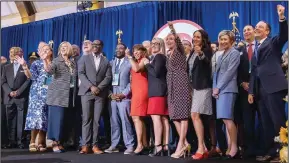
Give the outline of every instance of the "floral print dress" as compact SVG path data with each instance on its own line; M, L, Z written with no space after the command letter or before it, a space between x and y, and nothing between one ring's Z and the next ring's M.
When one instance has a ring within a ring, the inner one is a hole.
M44 69L44 65L42 60L36 60L31 66L30 71L32 75L31 80L32 80L32 84L30 89L29 98L29 102L28 109L25 126L25 130L32 130L36 129L44 131L47 131L48 109L46 103L47 91L49 82L50 83L52 79Z

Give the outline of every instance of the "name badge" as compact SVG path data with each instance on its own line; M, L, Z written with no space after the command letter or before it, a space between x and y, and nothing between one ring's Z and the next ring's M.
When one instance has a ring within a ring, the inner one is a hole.
M45 78L44 85L46 85L46 86L50 84L52 81L52 76L49 76Z
M113 75L113 79L112 84L114 86L118 86L119 84L119 75L120 74L116 73Z

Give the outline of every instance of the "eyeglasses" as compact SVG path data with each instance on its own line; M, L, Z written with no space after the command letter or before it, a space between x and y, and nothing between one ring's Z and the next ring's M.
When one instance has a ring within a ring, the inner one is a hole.
M161 45L160 44L159 42L155 42L150 44L152 45L151 46Z

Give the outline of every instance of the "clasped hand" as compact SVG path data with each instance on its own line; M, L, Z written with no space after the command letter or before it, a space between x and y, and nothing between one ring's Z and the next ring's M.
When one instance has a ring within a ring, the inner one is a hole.
M115 100L119 102L120 101L126 97L124 94L120 93L121 94L113 94L110 96L111 100Z
M93 86L89 89L91 89L91 93L96 96L100 93L100 89L98 87L94 86Z
M18 92L17 91L13 91L11 92L10 92L9 96L14 98L15 97L19 96L18 95Z

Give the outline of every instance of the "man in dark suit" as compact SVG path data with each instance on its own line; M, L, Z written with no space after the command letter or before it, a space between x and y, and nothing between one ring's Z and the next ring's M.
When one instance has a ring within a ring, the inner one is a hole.
M27 78L24 72L25 69L27 69L27 65L21 65L17 61L15 56L11 56L11 58L14 62L3 67L2 78L2 83L4 103L6 106L7 123L8 135L9 147L13 147L17 144L19 148L24 148L23 141L22 143L23 135L23 130L26 110L30 83L30 79ZM15 50L15 55L19 56L20 58L23 57L23 53L22 49L17 47Z
M6 112L6 108L3 101L3 90L1 86L1 148L6 148L8 142L7 131L8 133L7 128L7 123ZM1 74L3 74L3 67L8 64L6 58L6 62L4 64L4 62L2 63L1 61Z
M238 126L238 144L242 147L242 151L245 151L244 156L247 157L254 156L256 148L255 137L255 118L257 110L257 106L256 103L252 104L249 104L248 99L249 82L250 78L251 68L251 61L254 51L255 44L255 40L254 27L251 25L246 25L243 30L243 34L245 39L245 45L237 48L238 51L240 51L240 64L238 70L238 80L239 92L236 103L235 117L235 121Z
M280 127L285 125L286 120L285 113L285 104L283 99L287 93L288 84L282 69L281 65L282 49L284 45L288 39L288 25L284 13L285 9L282 5L278 5L277 10L279 18L279 34L276 36L271 38L267 38L270 33L270 25L264 21L260 21L255 28L255 38L257 41L254 52L254 56L252 60L252 68L249 87L249 93L248 100L251 105L254 101L257 101L260 112L265 135L264 134L266 154L262 157L257 158L257 160L262 161L267 161L276 158L278 145L277 143L274 143L274 137L279 135Z
M109 61L99 53L96 54L92 52L92 41L86 40L83 45L83 49L86 54L82 56L78 63L78 74L80 81L78 96L79 95L81 96L82 108L82 144L83 146L80 152L82 154L86 154L90 151L89 147L92 139L92 143L93 147L92 150L94 154L101 154L104 152L100 150L98 143L98 135L99 121L103 107L103 102L107 95L108 89L111 82L112 76L111 67Z

